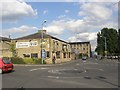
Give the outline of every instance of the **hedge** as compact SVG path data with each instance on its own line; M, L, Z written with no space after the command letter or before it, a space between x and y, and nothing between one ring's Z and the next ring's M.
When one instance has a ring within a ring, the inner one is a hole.
M42 64L42 60L37 58L25 58L15 57L11 57L11 62L14 64ZM46 62L47 61L43 60L43 64L46 64Z

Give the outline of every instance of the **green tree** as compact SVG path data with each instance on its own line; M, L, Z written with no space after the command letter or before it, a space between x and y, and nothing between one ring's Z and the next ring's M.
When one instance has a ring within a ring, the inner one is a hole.
M97 45L96 52L97 50L98 54L105 55L105 47L108 55L110 55L108 54L113 55L114 55L118 53L118 33L116 29L110 28L104 28L100 31L102 32L98 32L97 37Z
M118 55L120 55L120 28L118 31Z
M12 42L8 45L10 45L10 48L9 48L12 53L13 58L14 57L17 57L17 53L15 44L16 43Z

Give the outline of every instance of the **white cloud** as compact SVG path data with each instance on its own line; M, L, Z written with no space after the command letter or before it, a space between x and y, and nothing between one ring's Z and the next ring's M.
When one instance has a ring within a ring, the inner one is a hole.
M53 25L46 28L46 29L49 34L54 35L58 35L63 33L64 29L64 28L57 26Z
M97 33L98 32L90 32L92 33L86 32L88 33L84 33L76 34L76 36L69 37L68 40L69 41L74 42L78 41L76 42L85 42L90 41L92 48L92 50L95 50L96 45Z
M2 30L2 36L8 36L9 34L12 35L19 35L16 37L27 35L31 33L32 31L32 33L36 31L37 30L39 29L37 27L25 26L27 25L23 25L19 27L15 27L8 29L6 29Z
M87 41L91 41L96 39L97 37L97 33L95 32L91 32L93 33L86 32L88 33L84 33L76 34L76 36L71 37L67 40L74 42L72 41L81 41L82 42Z
M65 13L69 13L70 11L69 10L65 10Z
M61 20L57 20L59 21L52 21L50 25L47 27L45 27L45 28L49 34L53 35L57 35L62 34L65 28L64 27L63 22L65 21Z
M80 7L81 9L81 11L79 13L80 16L85 15L86 15L92 18L94 17L94 19L105 20L109 19L110 18L112 14L112 10L103 5L103 2L102 4L100 3L85 3Z
M11 3L10 1L6 2L8 1L5 2L4 0L1 0L4 2L1 3L2 7L0 7L1 8L3 9L0 9L1 11L0 12L2 12L0 15L2 17L2 21L5 22L15 22L20 19L26 16L33 16L37 15L37 10L35 10L28 4L24 2L16 0L11 0Z
M48 10L44 10L43 13L43 14L47 14L48 12Z
M61 19L62 19L66 17L66 15L61 15L56 18Z
M81 2L118 2L120 0L78 0Z

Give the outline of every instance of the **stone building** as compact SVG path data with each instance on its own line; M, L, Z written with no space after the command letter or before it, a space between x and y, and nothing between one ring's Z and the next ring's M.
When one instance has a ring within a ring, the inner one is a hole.
M0 37L0 57L11 57L12 55L12 53L10 51L10 47L11 39L4 37Z
M45 59L47 63L52 63L52 59L54 55L56 58L56 63L65 62L71 60L71 51L70 44L62 40L47 34L46 35L46 31L44 30L40 30L40 31L34 34L33 34L19 38L13 40L13 41L16 45L16 47L17 55L22 58L27 58L25 57L34 58L41 58L42 56L42 59Z
M10 43L13 43L15 46L16 51L15 52L18 57L25 58L42 58L42 60L44 60L48 63L54 63L52 62L54 55L56 59L56 63L66 62L72 60L74 60L80 57L76 57L80 54L87 54L89 58L90 57L91 47L90 42L73 42L69 43L63 40L57 38L50 35L46 34L46 30L39 30L38 32L30 35L24 36L19 38L13 39L12 40L7 38L1 38L1 40L0 44L2 47L0 49L2 58L3 57L12 57L14 53L10 52Z
M71 42L69 43L73 52L77 55L82 54L83 55L87 55L89 58L91 55L91 47L90 42Z

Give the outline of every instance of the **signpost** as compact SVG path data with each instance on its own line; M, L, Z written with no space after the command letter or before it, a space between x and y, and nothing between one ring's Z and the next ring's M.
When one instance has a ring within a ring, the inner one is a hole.
M47 56L47 52L43 49L42 51L41 49L41 54L42 64L44 64L44 60L45 60Z
M44 58L44 60L47 56L47 54L45 50L42 50L42 58Z

